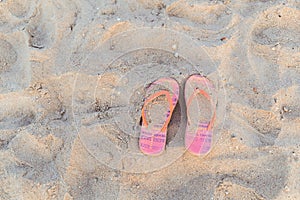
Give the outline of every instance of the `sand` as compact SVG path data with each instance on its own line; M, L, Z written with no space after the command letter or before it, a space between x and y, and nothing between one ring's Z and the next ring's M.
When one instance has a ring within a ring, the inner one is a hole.
M296 0L224 0L220 1L182 0L108 0L98 1L62 0L58 1L36 0L0 0L0 199L7 200L57 199L68 200L118 199L122 200L147 199L236 199L258 199L293 200L300 199L300 2ZM138 150L138 138L140 130L140 118L146 87L159 77L174 77L180 84L181 96L170 123L165 153L155 157L145 156ZM207 156L197 157L184 150L184 138L186 122L186 110L183 93L185 80L193 73L199 73L208 77L215 84L217 104L213 148Z

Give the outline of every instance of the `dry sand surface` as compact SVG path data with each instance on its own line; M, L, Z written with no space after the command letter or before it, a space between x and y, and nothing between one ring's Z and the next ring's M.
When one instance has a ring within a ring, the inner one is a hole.
M53 199L72 200L111 200L169 199L176 200L220 199L237 200L257 199L300 200L300 4L298 0L150 0L0 0L0 200L48 200ZM214 147L206 157L195 157L184 150L184 139L186 119L185 103L183 97L184 82L188 76L195 73L200 73L208 77L216 86L217 117L214 129ZM160 77L173 77L180 83L181 95L169 127L165 153L155 157L143 155L138 148L141 110L147 85Z

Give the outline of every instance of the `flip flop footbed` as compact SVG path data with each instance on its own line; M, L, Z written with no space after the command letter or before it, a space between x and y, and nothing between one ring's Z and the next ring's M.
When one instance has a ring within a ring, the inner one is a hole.
M193 75L186 80L185 89L185 98L187 110L187 124L185 138L185 146L187 150L196 155L202 155L206 154L210 151L212 144L213 134L212 127L214 122L215 116L215 101L216 103L215 94L215 89L211 81L204 77L199 75Z
M146 96L142 112L142 125L140 137L139 144L140 149L143 153L151 155L157 155L163 152L166 143L167 127L171 117L173 111L177 103L179 94L179 86L176 80L169 78L162 78L152 83L147 89Z

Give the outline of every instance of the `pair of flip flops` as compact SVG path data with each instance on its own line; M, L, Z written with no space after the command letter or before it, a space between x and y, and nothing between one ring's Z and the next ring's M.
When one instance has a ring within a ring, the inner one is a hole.
M139 143L140 150L145 154L150 155L159 155L164 151L166 143L168 125L171 119L171 117L179 98L179 84L175 79L169 78L161 78L150 85L146 92L146 98L142 110L142 125ZM215 91L213 84L210 80L200 75L192 75L186 81L184 94L185 98L187 113L187 123L185 137L185 146L188 151L196 155L205 155L210 151L212 144L212 137L213 133L212 130L215 119L215 110L216 104L213 98Z

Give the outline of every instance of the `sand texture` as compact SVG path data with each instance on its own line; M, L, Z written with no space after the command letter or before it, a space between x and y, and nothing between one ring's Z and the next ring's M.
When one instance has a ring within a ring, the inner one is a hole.
M290 0L133 0L0 0L0 200L152 200L191 200L300 200L300 0ZM166 149L161 155L153 157L144 155L139 151L138 140L141 127L141 111L147 87L152 82L162 77L176 78L180 86L180 98L173 114L168 130ZM190 154L184 150L184 139L186 124L186 107L183 94L185 81L189 75L199 73L207 77L215 85L216 117L212 149L208 155L199 157Z

